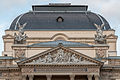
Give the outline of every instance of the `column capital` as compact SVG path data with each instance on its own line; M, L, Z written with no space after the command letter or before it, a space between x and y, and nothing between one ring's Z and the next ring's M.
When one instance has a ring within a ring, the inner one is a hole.
M22 75L22 77L27 77L27 75Z
M22 75L22 80L26 80L27 75Z
M28 77L34 77L34 75L28 75Z
M70 76L70 80L74 80L75 76L76 75L68 75Z
M47 80L51 80L52 75L46 75L47 79Z
M88 80L92 80L93 75L87 75L88 79Z
M93 75L87 75L87 77L93 77Z
M46 75L46 77L51 78L53 76L51 75Z
M99 75L94 75L94 77L99 77Z
M99 80L100 75L99 77L99 75L94 75L95 79L95 80Z
M70 75L69 74L70 78L74 78L76 76L74 75Z
M34 76L35 75L28 75L29 79L29 80L33 80Z

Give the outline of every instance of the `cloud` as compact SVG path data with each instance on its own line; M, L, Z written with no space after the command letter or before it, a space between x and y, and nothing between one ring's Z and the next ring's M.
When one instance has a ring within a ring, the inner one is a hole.
M0 29L4 27L0 25Z
M87 4L88 5L90 10L94 12L96 12L104 16L105 16L105 18L109 21L110 21L111 24L114 29L116 27L114 26L119 26L120 24L119 19L120 21L120 9L119 11L120 7L120 1L118 0L91 0L93 1L89 0L76 0L78 1L72 0L58 0L58 2L64 2L69 3L69 2L73 4L79 4L77 5L83 4Z
M5 33L4 30L6 29L5 25L7 24L1 24L0 27L0 55L1 57L1 52L4 50L3 46L4 46L3 42L2 37Z
M0 7L1 6L3 6L5 8L14 7L12 6L17 6L21 5L21 6L25 4L26 2L27 4L27 0L8 0L10 1L6 0L2 0L1 3Z

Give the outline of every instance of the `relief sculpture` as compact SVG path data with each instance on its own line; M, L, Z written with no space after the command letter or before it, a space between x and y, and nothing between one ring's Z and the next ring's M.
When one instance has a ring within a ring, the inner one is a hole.
M47 64L51 63L54 64L55 63L60 64L58 63L63 64L68 64L68 63L70 64L73 63L71 64L78 63L90 62L82 59L84 58L75 54L65 52L61 49L59 49L56 54L52 55L50 52L49 54L44 56L45 57L40 57L36 60L34 60L30 63L39 63L43 64L44 63L49 63Z

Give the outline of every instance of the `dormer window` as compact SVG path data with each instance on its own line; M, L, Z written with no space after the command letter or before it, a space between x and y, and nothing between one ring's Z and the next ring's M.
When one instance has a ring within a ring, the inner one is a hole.
M58 17L57 20L57 22L63 22L65 20L61 17Z

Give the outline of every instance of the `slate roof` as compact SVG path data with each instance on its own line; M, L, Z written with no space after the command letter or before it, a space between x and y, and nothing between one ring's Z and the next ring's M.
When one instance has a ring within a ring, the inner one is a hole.
M105 58L103 59L120 59L120 56L110 56Z
M85 44L77 42L66 41L62 40L56 40L58 41L54 41L44 42L37 43L30 45L26 46L29 47L56 47L60 44L61 44L65 47L93 47L93 45Z
M109 65L104 65L102 68L102 69L106 68L105 69L107 68L112 69L118 69L119 68L120 70L120 66L118 65L113 66Z
M0 56L0 59L4 60L5 59L16 59L14 57L10 56Z
M10 30L18 30L17 23L19 22L21 24L25 24L23 23L27 22L27 24L24 29L27 30L96 30L96 26L95 28L94 23L99 24L97 25L101 25L103 22L105 25L104 30L108 30L111 29L108 22L101 16L92 12L88 11L87 8L89 6L78 5L74 6L76 5L62 6L57 6L53 5L55 6L45 5L34 5L33 8L33 10L29 12L23 14L14 19L14 20L11 25L9 29ZM65 20L62 22L57 22L56 18L61 17Z

